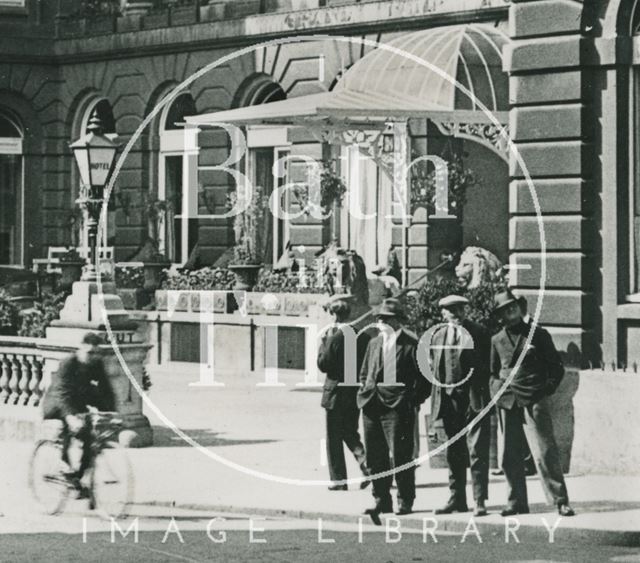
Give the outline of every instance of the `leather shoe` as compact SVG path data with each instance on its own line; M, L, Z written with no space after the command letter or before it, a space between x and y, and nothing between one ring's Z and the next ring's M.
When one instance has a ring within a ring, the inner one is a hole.
M381 520L379 515L383 513L389 513L393 512L393 508L391 503L379 503L375 507L365 510L364 514L369 516L375 525L380 526L381 524Z
M569 517L573 516L575 515L575 511L567 504L562 503L558 505L558 514L562 516Z
M380 527L382 523L380 517L380 513L377 508L373 508L369 509L365 509L364 514L369 516L374 524Z
M487 515L488 514L487 510L485 506L479 505L474 508L473 515L476 517L482 517Z
M332 485L328 487L328 490L331 491L347 491L348 489L347 485L343 485L345 484L341 485Z
M75 498L78 500L90 499L90 492L88 488L84 486L81 486L76 492Z
M413 511L411 506L401 505L395 513L397 515L407 515L412 513Z
M453 503L449 503L441 508L433 510L436 515L445 514L450 514L456 512L468 512L469 510L466 505L458 505Z
M502 510L500 514L504 517L517 515L522 514L529 514L529 507L521 507L509 506Z
M362 481L359 486L361 490L363 490L367 488L371 483L372 482L368 479L366 479Z

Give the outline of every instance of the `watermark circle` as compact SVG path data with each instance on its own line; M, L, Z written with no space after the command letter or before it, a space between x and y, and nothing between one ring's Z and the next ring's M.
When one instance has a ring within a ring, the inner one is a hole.
M541 313L544 296L546 273L546 241L538 197L526 165L515 144L509 136L504 127L487 107L467 88L447 73L430 62L394 46L362 37L311 35L274 39L246 47L224 56L200 69L177 86L158 103L144 119L132 136L119 157L107 187L99 222L97 247L103 243L104 225L107 219L107 207L115 182L127 156L144 130L164 107L169 104L188 86L212 70L228 63L236 58L250 54L258 49L298 42L340 42L381 49L406 58L439 75L472 100L502 135L508 148L510 157L517 163L528 186L536 214L540 238L540 283L536 305L525 344L503 385L490 401L465 428L426 454L405 464L371 476L366 479L375 479L387 477L417 466L446 449L448 445L462 438L483 419L496 404L519 370L527 350L531 343ZM180 429L158 408L144 391L127 365L114 334L105 307L102 311L105 328L121 367L135 390L141 396L144 403L162 422L186 443L195 448L208 458L250 476L281 484L301 486L316 486L360 484L365 477L350 478L340 481L289 478L260 471L247 467L223 457L203 446ZM100 269L97 267L97 282L99 295L104 295Z

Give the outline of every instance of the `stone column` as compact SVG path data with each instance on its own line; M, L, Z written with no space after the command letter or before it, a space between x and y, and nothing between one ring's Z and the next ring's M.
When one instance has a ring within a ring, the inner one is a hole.
M73 347L78 346L86 332L90 331L101 335L105 341L102 350L106 369L116 396L116 409L123 417L125 430L120 434L120 440L123 445L134 447L151 446L153 436L149 421L142 411L143 401L130 378L134 379L140 387L148 353L151 346L140 338L136 323L131 320L120 299L115 293L114 283L102 283L102 294L96 282L80 281L74 283L72 293L67 299L58 320L53 322L47 330L47 340ZM109 322L115 341L110 343L104 316L108 315ZM123 362L118 358L118 353L122 356Z
M569 469L574 427L574 396L578 386L576 366L599 359L600 352L595 335L600 329L597 302L599 275L593 265L597 258L598 242L594 219L593 133L584 117L589 112L586 86L590 78L584 57L581 28L583 3L558 0L521 0L510 6L509 28L512 41L506 51L505 68L510 74L510 132L525 166L510 155L510 214L509 246L512 266L517 265L522 269L510 270L510 281L519 294L528 298L530 312L534 312L541 283L545 285L540 322L551 334L565 361L566 375L557 392L546 401L552 415L564 471ZM538 213L541 217L546 247L543 253ZM532 196L525 172L531 177L537 198ZM546 260L545 280L541 280L543 256Z
M598 325L596 301L594 297L597 271L589 269L595 244L593 216L593 186L588 183L592 165L590 133L582 118L585 107L584 91L585 71L581 57L581 3L556 0L522 0L510 6L509 29L512 41L505 53L505 68L510 74L510 132L534 185L544 230L546 264L545 289L540 323L549 329L559 350L574 364L596 359L600 351L593 344L593 333ZM510 270L510 281L518 293L527 297L530 311L534 312L541 280L542 246L535 199L531 194L524 169L511 154L510 163L510 206L509 245L512 265L517 264L522 269Z

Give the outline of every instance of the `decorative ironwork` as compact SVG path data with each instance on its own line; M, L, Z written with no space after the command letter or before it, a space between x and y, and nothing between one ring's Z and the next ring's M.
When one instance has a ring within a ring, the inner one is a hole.
M474 123L451 120L452 121L434 121L441 132L446 135L469 139L477 142L487 147L492 150L504 160L508 162L508 126L504 125L499 127L492 123Z
M380 166L391 175L393 168L393 153L385 153L383 150L383 137L384 125L377 129L360 129L356 128L351 124L336 124L326 125L324 124L320 126L312 126L308 128L312 134L319 142L328 144L348 146L357 145L362 153L371 158Z

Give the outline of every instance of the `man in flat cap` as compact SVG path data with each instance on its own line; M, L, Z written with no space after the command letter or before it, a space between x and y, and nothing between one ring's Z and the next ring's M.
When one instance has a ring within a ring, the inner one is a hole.
M69 467L68 476L77 491L79 498L88 498L88 490L81 485L81 480L90 463L92 437L90 419L86 416L91 406L101 411L114 411L116 407L115 395L104 366L100 345L104 343L97 333L87 332L77 350L61 362L59 367L44 395L42 403L43 419L48 420L57 420L61 421L62 459ZM82 442L82 454L78 467L72 467L69 452L72 436Z
M335 323L325 334L321 340L318 352L317 364L319 369L326 374L321 403L326 412L326 448L330 477L333 483L328 489L332 491L347 491L347 485L341 481L347 480L343 441L352 452L365 476L369 474L364 449L358 430L360 411L356 402L358 386L344 386L346 370L353 369L353 374L345 379L355 382L364 358L367 346L371 336L366 330L357 335L357 327L347 324L351 314L351 305L355 298L349 294L337 294L332 297L328 305L329 312L334 315ZM370 481L364 480L361 484L361 488L367 487Z
M374 507L366 511L375 523L381 525L379 514L393 512L393 506L390 492L393 479L392 475L379 478L375 476L390 469L412 463L414 443L413 437L416 408L428 398L432 386L421 373L416 357L418 337L402 326L405 317L401 303L396 298L386 298L376 314L380 327L380 333L369 342L360 374L361 385L357 396L358 406L363 409L364 433L368 466L374 478L373 485ZM394 474L397 486L398 508L396 515L411 514L415 497L415 466L411 466Z
M440 300L439 304L445 324L434 332L430 345L432 365L435 378L431 407L433 421L441 419L448 440L463 432L489 402L489 361L490 339L488 332L480 325L466 319L467 298L457 295L450 295ZM448 444L446 455L449 471L450 498L444 507L436 510L436 514L445 514L468 511L466 493L466 467L470 466L475 504L474 516L483 516L487 514L485 503L488 497L489 452L490 444L490 417L486 414L470 428L466 434Z
M555 439L551 417L542 399L554 393L564 376L564 367L549 333L541 327L523 322L522 304L509 290L495 295L495 314L499 316L504 328L492 338L491 353L491 376L490 385L492 396L498 395L497 403L502 431L502 465L508 486L508 505L502 512L503 516L529 513L524 462L524 446L528 441L547 499L554 504L561 516L574 516L574 511L570 506ZM520 365L515 369L521 357Z

